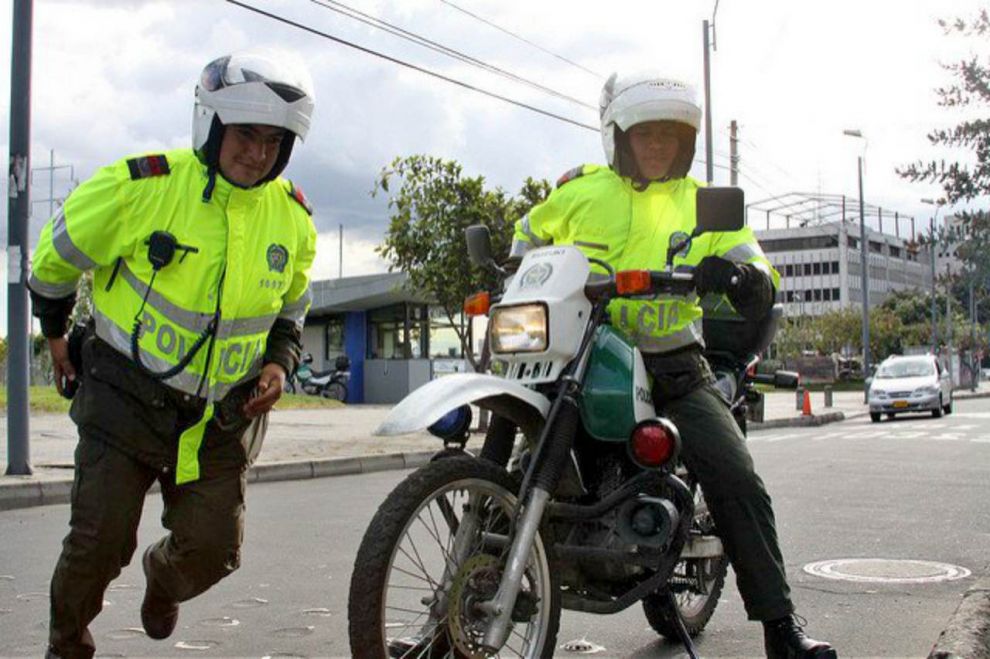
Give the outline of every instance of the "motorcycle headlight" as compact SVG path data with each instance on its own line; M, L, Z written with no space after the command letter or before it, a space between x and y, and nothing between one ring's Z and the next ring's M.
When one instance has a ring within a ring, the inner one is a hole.
M541 352L547 350L548 344L547 307L542 304L527 304L516 306L497 308L492 311L490 336L492 352L498 354L524 352Z

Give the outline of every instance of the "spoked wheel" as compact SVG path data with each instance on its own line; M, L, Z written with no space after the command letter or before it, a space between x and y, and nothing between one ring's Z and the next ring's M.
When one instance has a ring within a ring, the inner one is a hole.
M541 536L537 536L524 573L521 592L513 610L509 638L497 652L487 652L482 643L489 623L482 603L495 596L502 574L502 556L515 502L515 483L503 469L473 458L452 457L433 462L414 472L390 494L371 521L356 558L349 595L349 632L352 655L359 658L414 657L453 657L474 659L484 657L552 657L560 616L559 590Z
M729 562L727 556L723 553L717 557L689 558L678 562L668 583L688 634L693 637L703 630L713 615L723 588ZM680 638L676 623L668 608L666 599L662 593L652 593L643 599L643 609L652 628L667 639L677 642ZM698 488L696 496L696 513L691 533L699 532L708 535L715 533L714 523Z
M323 397L340 401L344 401L347 396L347 387L343 383L334 381L330 383L323 389L322 393Z

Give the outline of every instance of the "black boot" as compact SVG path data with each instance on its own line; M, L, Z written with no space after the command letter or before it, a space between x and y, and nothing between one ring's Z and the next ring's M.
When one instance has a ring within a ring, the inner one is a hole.
M837 653L829 643L812 639L805 634L801 625L807 623L793 614L776 620L764 622L764 634L766 655L768 659L837 659Z
M152 581L151 572L151 551L154 546L149 546L142 557L142 564L146 577L147 582L145 594L141 607L141 618L144 629L149 638L160 640L170 637L176 626L179 610L179 604L160 591Z

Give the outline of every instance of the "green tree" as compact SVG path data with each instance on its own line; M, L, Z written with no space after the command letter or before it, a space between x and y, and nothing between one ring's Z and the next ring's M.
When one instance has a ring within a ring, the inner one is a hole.
M508 254L515 221L548 195L551 187L546 181L526 180L519 195L513 198L500 188L486 189L484 176L467 177L459 163L425 155L414 155L396 159L380 173L371 194L389 194L390 223L384 241L376 250L389 262L389 270L401 270L408 274L412 288L430 296L443 311L459 338L464 353L476 369L478 364L469 344L467 329L458 322L465 297L481 289L492 290L498 283L495 273L475 267L468 261L464 236L465 228L476 223L489 226L495 258Z
M939 24L946 34L969 39L980 47L980 51L959 62L943 65L951 78L949 85L935 89L939 105L953 111L965 111L968 117L950 128L937 128L927 135L933 146L969 151L969 155L962 162L919 161L896 170L899 175L911 181L938 184L945 195L939 202L950 204L971 203L990 194L990 118L986 115L990 104L990 39L990 14L984 9L973 19L940 20ZM961 211L955 214L963 220L957 230L941 229L925 241L937 240L940 244L957 244L957 254L967 265L964 275L985 293L990 275L990 214L985 207Z

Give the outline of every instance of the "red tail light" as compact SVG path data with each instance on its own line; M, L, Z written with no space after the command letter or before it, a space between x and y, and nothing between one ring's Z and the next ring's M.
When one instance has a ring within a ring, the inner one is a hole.
M641 423L634 430L629 441L630 454L636 463L645 468L658 468L669 462L676 456L679 446L679 435L672 423L661 418Z

